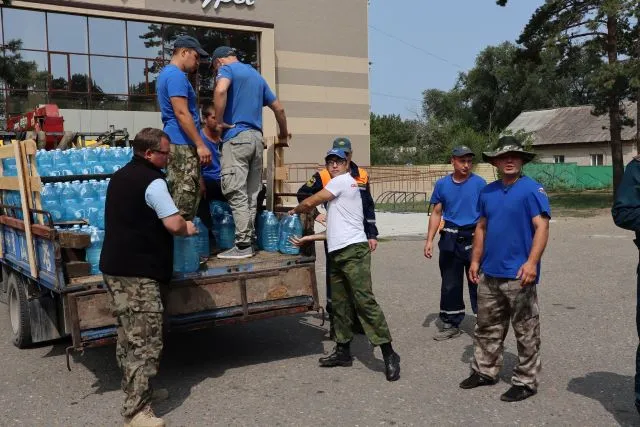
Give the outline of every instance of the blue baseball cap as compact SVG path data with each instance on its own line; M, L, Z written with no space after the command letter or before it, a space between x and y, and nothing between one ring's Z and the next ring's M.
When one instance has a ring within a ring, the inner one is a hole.
M173 45L174 49L177 48L188 48L196 50L198 54L202 57L208 57L209 55L201 46L198 40L192 36L186 35L179 35L175 40Z
M469 147L465 146L458 146L452 149L452 156L456 157L460 157L468 155L476 156L473 152Z
M326 156L325 157L325 161L330 157L335 156L345 160L347 159L347 155L343 149L332 148L332 149L328 151Z
M352 148L350 139L347 137L339 137L335 139L334 139L332 148L336 149L340 149L348 153L352 153Z
M230 56L237 56L237 52L234 48L227 46L218 46L213 52L211 56L212 56L212 60L223 58Z

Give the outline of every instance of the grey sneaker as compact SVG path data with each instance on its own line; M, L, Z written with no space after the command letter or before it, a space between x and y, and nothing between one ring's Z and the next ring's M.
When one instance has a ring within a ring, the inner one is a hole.
M224 259L243 259L252 257L255 254L253 248L250 246L243 249L239 249L236 245L234 247L217 255L217 258Z
M437 341L442 341L458 337L462 334L461 330L459 328L449 324L445 324L443 328L436 334L434 335L433 339Z

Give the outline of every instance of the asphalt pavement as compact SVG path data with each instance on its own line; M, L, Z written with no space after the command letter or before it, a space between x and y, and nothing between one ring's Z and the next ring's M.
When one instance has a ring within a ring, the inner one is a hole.
M633 404L633 382L635 350L638 343L635 324L637 250L632 242L633 234L616 228L607 215L584 219L560 218L552 223L550 242L543 259L542 278L539 288L542 335L542 366L539 393L522 403L504 403L498 398L509 386L511 371L517 360L516 344L511 331L506 340L504 364L498 385L462 391L457 384L469 374L474 319L468 316L462 326L466 333L448 342L433 341L439 304L440 277L436 259L428 261L422 255L425 218L406 216L397 220L416 232L394 233L384 229L391 223L380 221L382 239L373 261L374 290L384 310L394 338L394 346L402 358L402 378L393 384L384 379L382 356L359 335L353 344L354 364L351 368L319 369L316 359L332 349L325 326L316 313L169 336L155 386L168 388L171 397L154 408L171 426L248 425L272 426L489 425L576 425L585 426L640 425L640 419ZM55 425L122 425L119 410L123 397L113 346L89 350L72 358L72 372L66 370L64 350L70 341L64 340L20 351L9 342L9 324L6 306L0 306L0 425L50 426ZM319 250L318 282L324 294L324 264Z

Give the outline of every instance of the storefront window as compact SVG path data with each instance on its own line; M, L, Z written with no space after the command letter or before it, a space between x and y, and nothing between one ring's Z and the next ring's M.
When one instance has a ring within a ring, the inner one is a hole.
M162 24L153 23L148 23L129 21L127 25L128 57L151 58L162 57Z
M11 40L17 40L21 41L21 48L26 49L30 49L47 50L46 31L45 13L18 9L3 8L3 25L4 39L8 42Z
M188 34L197 38L207 52L212 52L217 46L230 45L238 50L240 60L259 69L258 44L258 33L217 29L205 27L129 21L59 13L25 10L1 6L0 36L4 41L17 40L22 45L16 52L4 51L5 62L15 69L14 78L0 80L0 121L5 114L23 113L42 103L56 103L61 108L132 110L143 111L159 111L155 95L157 76L170 59L175 39L179 35ZM212 103L214 78L209 61L202 61L198 72L188 77L197 91L199 107Z
M90 53L94 54L120 56L126 56L125 26L125 22L121 20L97 18L89 18Z
M54 13L47 13L48 43L48 50L53 51L75 53L88 53L87 18L82 16Z
M126 59L122 58L90 56L91 76L94 85L94 91L99 93L118 94L126 94L128 91Z

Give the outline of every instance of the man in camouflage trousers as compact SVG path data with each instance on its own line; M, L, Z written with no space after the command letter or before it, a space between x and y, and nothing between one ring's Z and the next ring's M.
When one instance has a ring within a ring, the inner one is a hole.
M332 289L334 338L337 346L332 354L319 360L321 367L352 366L350 343L353 338L353 322L356 314L371 345L380 346L385 365L385 374L388 381L397 381L400 375L400 358L391 345L391 337L385 317L373 294L371 275L371 250L363 225L364 217L362 200L357 182L350 174L347 154L341 149L332 149L327 154L325 160L331 179L323 189L304 200L288 213L292 214L309 212L322 203L327 203L327 225L326 236L328 249L330 284ZM314 235L292 240L295 244L299 245L309 241L322 239L325 235Z
M170 144L168 135L159 129L145 128L138 133L132 143L134 155L130 162L113 175L108 188L105 206L105 237L101 254L100 266L112 304L112 311L118 322L116 357L123 374L122 388L126 396L121 413L125 418L125 426L137 427L164 426L164 421L153 414L150 403L153 398L166 398L168 393L164 390L153 393L148 380L157 374L162 346L163 303L161 299L160 286L169 282L172 276L173 256L173 235L192 235L198 232L192 222L183 220L169 193L162 168L166 167Z
M211 163L211 153L199 132L200 126L200 116L197 106L197 96L186 74L197 72L200 58L208 56L196 39L186 35L176 37L171 61L163 68L158 77L156 91L164 130L170 137L170 159L167 165L167 181L169 190L180 213L187 220L192 220L196 214L201 195L201 191L204 187L200 167Z
M474 358L471 365L472 374L459 384L461 388L466 389L495 384L502 365L504 341L511 321L517 342L519 361L513 372L511 388L501 395L501 400L509 402L521 401L532 396L537 392L540 367L540 328L537 289L540 273L540 261L548 240L550 212L549 202L542 185L522 174L522 166L533 159L534 154L524 150L514 137L508 136L500 138L500 148L494 152L483 153L484 160L496 166L503 178L488 185L481 190L478 202L480 217L475 229L469 275L471 281L478 284L477 294L478 306L477 322L474 334Z

